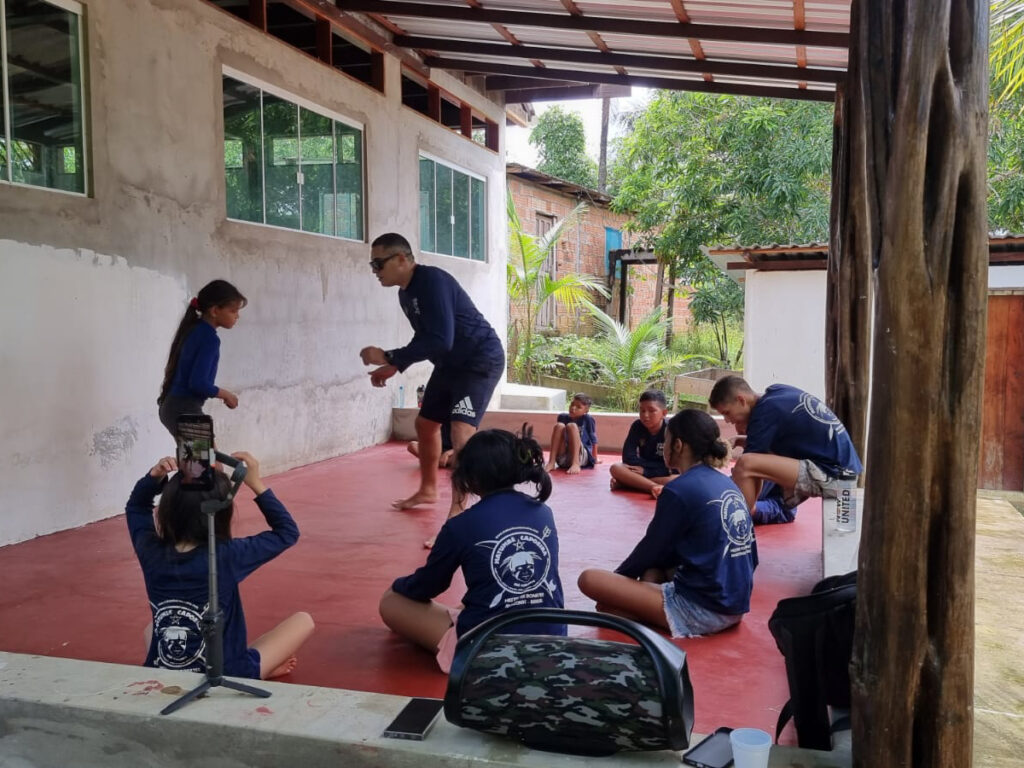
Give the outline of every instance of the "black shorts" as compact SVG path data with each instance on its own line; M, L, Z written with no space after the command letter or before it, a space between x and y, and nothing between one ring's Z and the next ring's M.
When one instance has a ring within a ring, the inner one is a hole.
M425 418L442 424L451 421L460 421L474 426L478 426L504 369L504 365L500 364L485 372L447 369L440 367L435 368L426 386L419 414Z

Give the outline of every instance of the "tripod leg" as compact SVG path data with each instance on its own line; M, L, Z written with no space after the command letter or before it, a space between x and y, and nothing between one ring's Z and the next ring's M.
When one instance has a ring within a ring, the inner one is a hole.
M268 691L235 681L227 679L222 679L221 686L263 698L269 698L272 694Z
M204 680L201 684L192 690L184 694L166 707L159 714L164 715L170 714L179 709L191 701L205 694L212 686L209 680Z

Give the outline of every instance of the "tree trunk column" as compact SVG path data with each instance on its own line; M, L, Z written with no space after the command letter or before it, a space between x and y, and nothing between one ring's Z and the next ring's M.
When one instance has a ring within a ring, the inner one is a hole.
M899 0L883 3L858 1L851 35L850 130L866 146L863 190L851 171L851 209L862 213L853 236L870 247L875 281L874 357L867 457L866 509L860 549L857 626L852 664L854 765L858 767L963 768L972 760L974 535L987 272L986 244L987 4L976 0ZM862 210L853 204L863 194Z

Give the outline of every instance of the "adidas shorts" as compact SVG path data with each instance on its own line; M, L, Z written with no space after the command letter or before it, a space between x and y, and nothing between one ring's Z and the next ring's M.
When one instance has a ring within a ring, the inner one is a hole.
M478 426L503 370L503 366L497 366L487 372L461 370L457 371L436 367L425 388L420 414L424 418L441 423L452 421L460 421L474 426Z

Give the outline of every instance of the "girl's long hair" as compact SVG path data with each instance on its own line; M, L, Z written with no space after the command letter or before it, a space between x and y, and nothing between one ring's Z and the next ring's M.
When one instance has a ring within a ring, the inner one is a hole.
M721 439L719 427L713 418L704 411L690 408L682 410L670 419L668 423L669 439L678 439L689 446L695 459L715 468L724 466L730 450L726 443Z
M484 497L494 492L511 489L517 484L529 482L536 486L535 500L544 501L550 496L552 486L550 477L544 468L543 452L539 444L532 437L531 431L524 424L524 432L520 437L506 430L493 429L481 431L473 435L457 455L457 464L452 476L453 486L463 494L469 493Z
M199 291L194 304L190 301L180 322L171 345L160 394L157 401L158 405L162 405L170 389L180 357L181 349L190 332L200 321L204 313L211 308L225 306L238 301L244 308L248 300L229 282L218 279L210 282Z
M224 501L231 489L230 479L223 472L215 471L213 489L206 491L181 488L181 472L172 476L163 489L156 513L156 525L159 536L164 543L171 546L178 544L205 544L207 540L207 514L201 510L202 502L212 500ZM234 503L227 503L215 515L215 535L218 540L229 540L231 536L231 524L234 508Z

